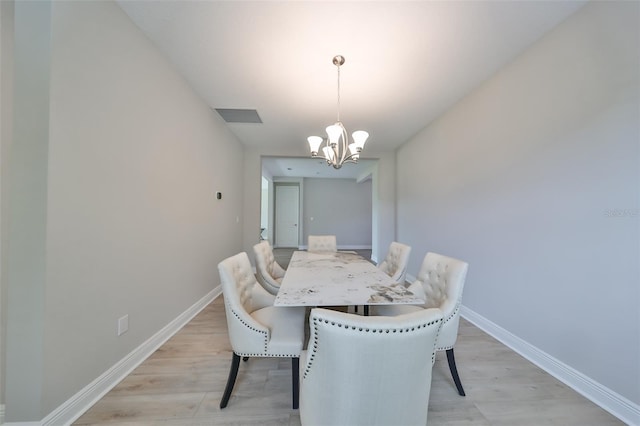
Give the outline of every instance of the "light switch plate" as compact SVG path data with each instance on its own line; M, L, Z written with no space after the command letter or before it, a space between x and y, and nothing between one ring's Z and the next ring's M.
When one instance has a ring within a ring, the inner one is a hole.
M129 325L129 321L128 314L122 317L118 319L118 335L119 336L128 331Z

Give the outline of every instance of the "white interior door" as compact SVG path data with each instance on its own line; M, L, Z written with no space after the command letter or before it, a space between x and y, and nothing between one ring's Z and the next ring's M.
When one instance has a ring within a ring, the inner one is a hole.
M274 247L298 247L299 235L299 185L280 185L276 184L275 189L275 236Z

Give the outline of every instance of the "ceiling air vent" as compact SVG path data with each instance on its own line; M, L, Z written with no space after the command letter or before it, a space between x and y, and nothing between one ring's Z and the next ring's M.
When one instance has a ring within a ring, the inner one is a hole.
M219 113L222 118L228 123L262 123L262 121L256 110L252 109L230 109L216 108L215 110Z

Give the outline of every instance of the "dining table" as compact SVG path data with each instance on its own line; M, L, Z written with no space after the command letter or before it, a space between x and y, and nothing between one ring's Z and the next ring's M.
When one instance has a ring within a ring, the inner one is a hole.
M321 252L295 251L292 256L274 302L274 306L286 307L291 306L363 306L366 315L370 305L408 304L424 304L425 300L407 289L404 283L396 282L369 260L353 252Z

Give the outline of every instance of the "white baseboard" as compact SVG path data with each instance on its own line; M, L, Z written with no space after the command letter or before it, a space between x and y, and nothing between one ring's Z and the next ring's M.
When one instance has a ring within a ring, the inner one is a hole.
M551 356L466 307L462 306L460 315L482 330L565 384L613 415L629 425L640 426L640 406L611 390Z
M88 385L45 417L41 422L33 423L10 423L6 425L21 426L54 426L69 425L78 418L162 345L192 319L203 309L222 293L221 286L218 286L171 322Z
M2 423L3 426L41 426L41 423L39 422L11 422L7 423Z

